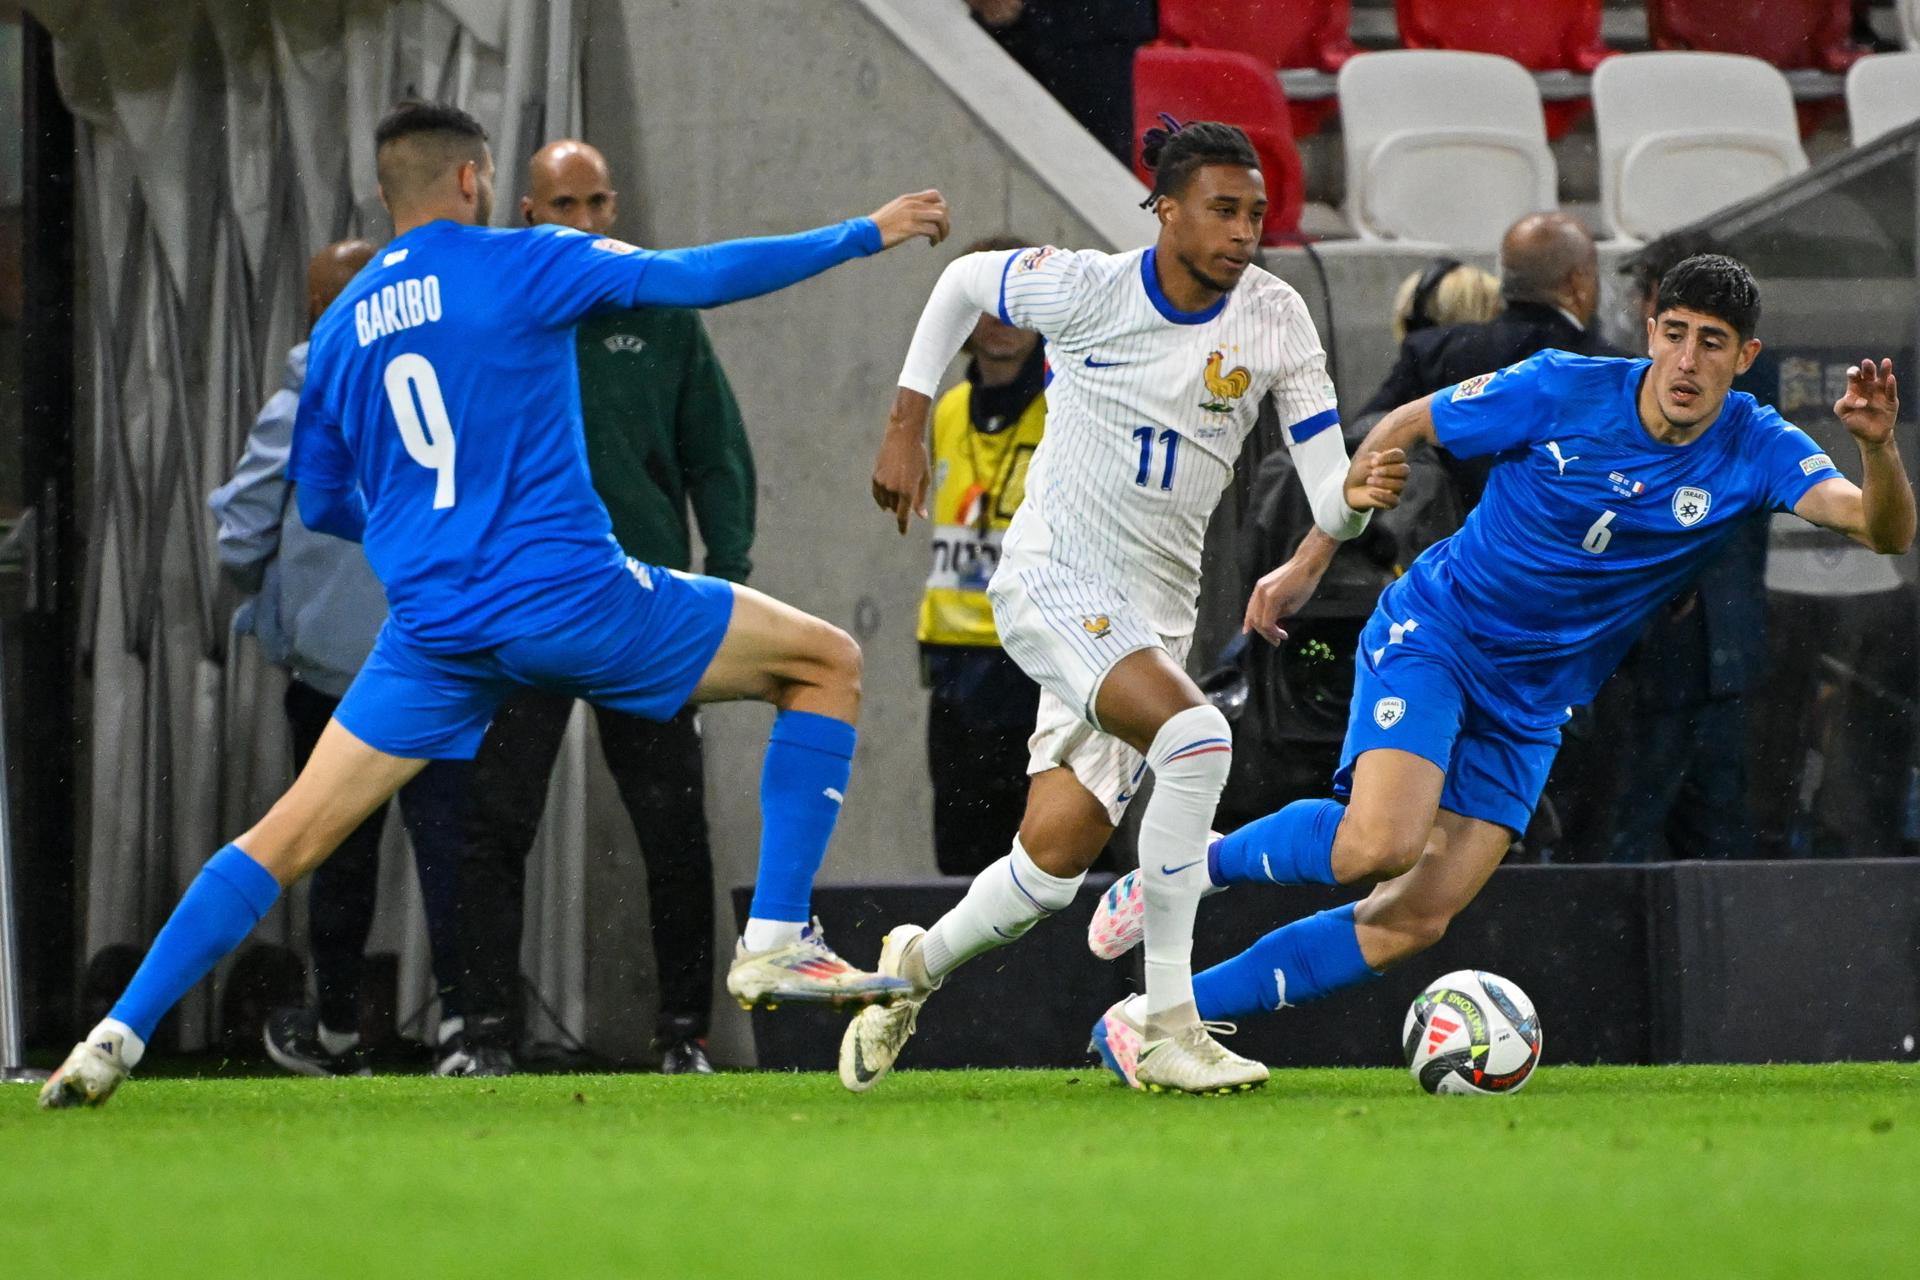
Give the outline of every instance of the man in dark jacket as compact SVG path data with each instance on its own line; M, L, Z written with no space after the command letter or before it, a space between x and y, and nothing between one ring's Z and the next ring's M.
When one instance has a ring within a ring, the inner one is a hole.
M1504 233L1498 259L1504 310L1489 322L1410 331L1385 382L1362 409L1361 417L1384 412L1474 376L1507 367L1548 348L1585 355L1616 356L1623 354L1602 338L1592 324L1600 293L1594 238L1578 220L1564 213L1549 212L1524 216ZM1461 492L1464 511L1477 503L1493 460L1462 462L1443 455L1441 460Z
M675 309L648 309L594 316L578 325L576 346L588 463L622 549L645 562L683 571L692 568L688 507L699 524L707 575L743 582L749 573L755 510L754 466L737 405L697 313ZM704 809L704 770L697 713L691 706L662 724L595 707L604 757L643 846L660 993L655 1043L663 1072L710 1072L704 1049L711 1009L714 921L711 853ZM458 1052L442 1062L442 1070L511 1071L510 1017L523 929L525 865L544 811L549 776L572 712L572 699L529 689L503 704L475 761L475 795L461 895L461 925L467 957L462 989L468 1016ZM591 145L569 140L552 143L533 156L522 212L529 224L563 224L594 235L609 235L617 213L617 198L604 157Z

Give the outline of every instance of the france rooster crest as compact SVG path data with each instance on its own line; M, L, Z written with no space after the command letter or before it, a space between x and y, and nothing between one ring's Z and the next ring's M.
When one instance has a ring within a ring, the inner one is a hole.
M1223 351L1215 350L1210 353L1203 372L1203 381L1211 398L1198 406L1205 412L1224 415L1232 412L1234 406L1231 402L1245 395L1251 386L1252 375L1245 366L1237 366L1229 370L1223 370L1225 358Z

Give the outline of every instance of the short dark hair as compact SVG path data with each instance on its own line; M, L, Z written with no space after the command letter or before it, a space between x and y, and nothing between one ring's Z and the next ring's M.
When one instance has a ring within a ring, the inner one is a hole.
M1707 232L1695 229L1684 229L1669 232L1651 241L1626 261L1619 270L1632 279L1638 298L1647 299L1655 295L1664 276L1683 260L1699 255L1724 255L1727 249L1718 239Z
M396 104L376 126L374 137L376 149L401 138L423 133L444 133L483 143L489 142L489 136L483 126L471 115L452 104L407 98Z
M409 202L450 170L470 161L479 164L486 155L488 134L474 117L450 104L409 99L397 104L377 125L375 133L377 180L388 201Z
M1759 288L1749 269L1735 258L1719 254L1696 254L1679 262L1661 276L1654 313L1656 317L1676 307L1711 315L1731 325L1743 342L1754 335L1762 312Z
M1237 127L1219 122L1204 121L1182 124L1164 113L1160 117L1164 127L1149 128L1143 136L1142 160L1154 176L1152 187L1141 207L1151 209L1161 195L1178 197L1196 171L1207 165L1220 164L1259 169L1259 156L1245 133Z

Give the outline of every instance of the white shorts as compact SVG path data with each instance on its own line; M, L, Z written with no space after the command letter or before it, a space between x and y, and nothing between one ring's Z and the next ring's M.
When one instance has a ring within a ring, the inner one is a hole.
M1102 680L1123 657L1143 649L1160 648L1184 666L1192 636L1164 637L1136 612L1121 589L1096 577L1040 560L1011 556L1002 562L988 589L1004 650L1042 687L1034 732L1029 741L1029 775L1065 766L1105 806L1111 822L1118 826L1146 771L1145 759L1128 745L1098 728L1092 707Z

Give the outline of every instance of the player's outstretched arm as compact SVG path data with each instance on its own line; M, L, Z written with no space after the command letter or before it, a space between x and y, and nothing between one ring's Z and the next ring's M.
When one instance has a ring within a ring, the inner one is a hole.
M1345 500L1355 510L1380 510L1396 508L1410 473L1406 452L1414 443L1438 444L1430 408L1433 397L1429 395L1391 410L1378 421L1353 454L1344 489Z
M1387 413L1375 426L1352 457L1342 486L1341 499L1355 513L1396 507L1411 471L1406 459L1406 448L1417 441L1433 442L1434 431L1427 397ZM1311 599L1340 544L1316 511L1316 527L1308 532L1290 559L1261 578L1249 596L1241 633L1257 634L1276 646L1287 638L1280 621L1298 612Z
M1883 554L1901 554L1913 544L1916 530L1915 497L1893 435L1899 407L1896 377L1890 360L1868 360L1849 368L1847 391L1834 405L1834 412L1856 441L1863 464L1863 483L1860 487L1845 479L1829 479L1813 487L1794 505L1795 513L1812 523L1840 532Z
M678 250L643 252L610 240L593 241L593 246L634 263L630 269L613 268L612 300L629 307L654 306L714 307L775 292L855 258L880 252L920 236L937 245L949 231L948 205L937 191L931 190L900 196L871 215L793 235L742 239ZM603 298L592 296L574 300L575 307L589 309ZM597 292L589 281L588 295Z
M894 516L900 534L905 534L912 514L927 518L925 500L930 484L931 466L927 443L928 421L933 395L946 369L973 330L980 314L997 311L1007 254L1003 252L968 254L949 264L934 287L920 317L905 360L872 476L872 495L877 505Z

